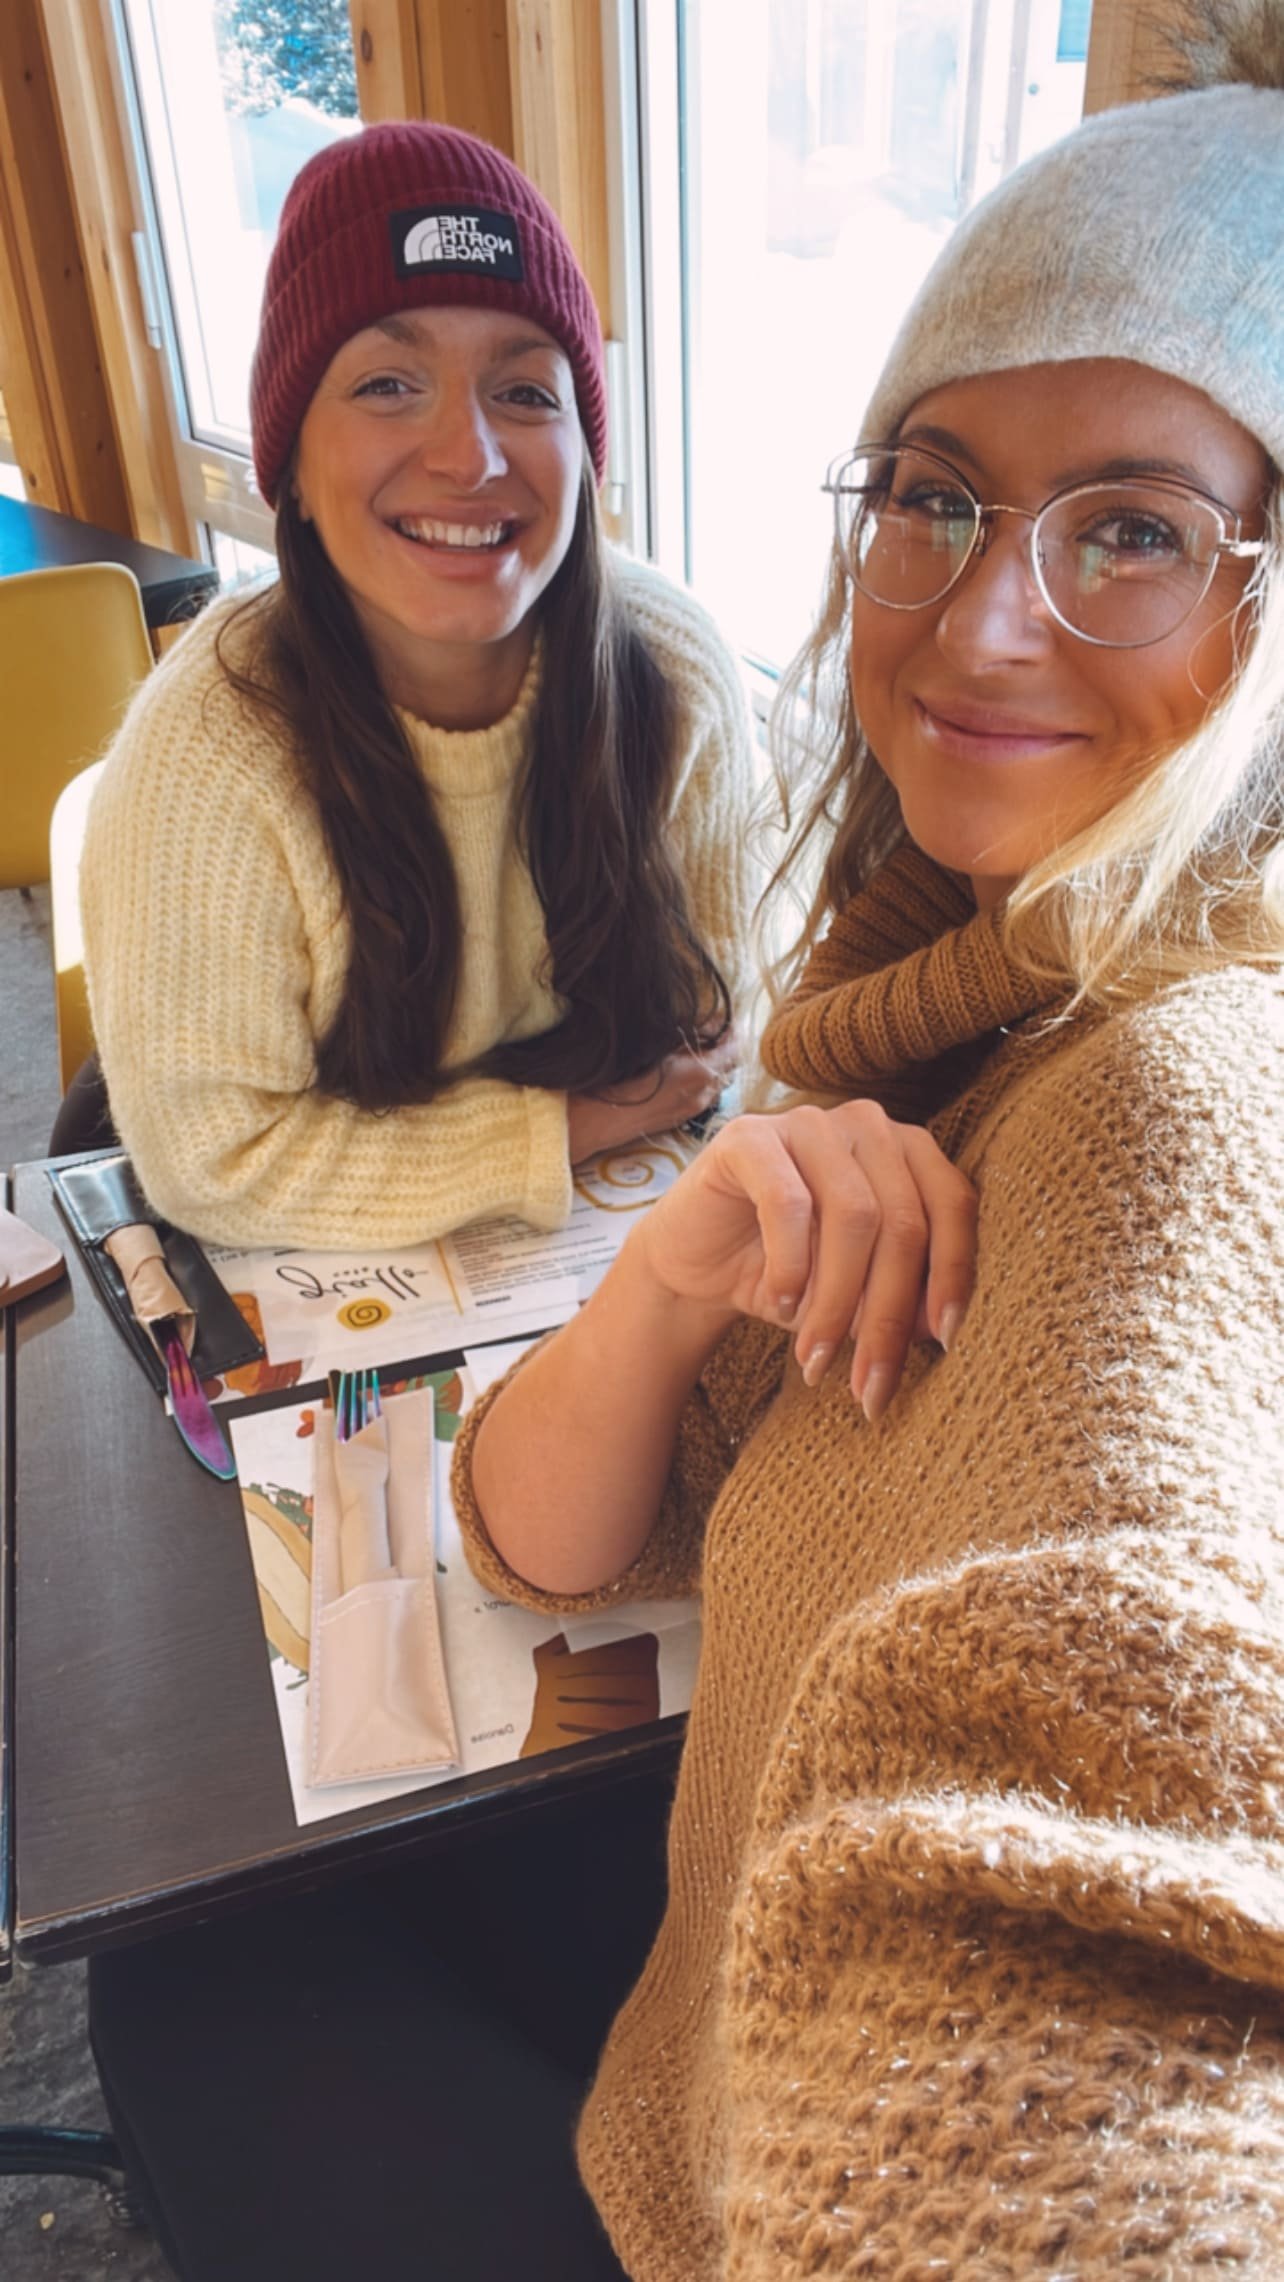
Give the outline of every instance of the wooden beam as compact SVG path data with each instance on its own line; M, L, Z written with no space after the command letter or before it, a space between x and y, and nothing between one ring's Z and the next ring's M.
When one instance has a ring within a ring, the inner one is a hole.
M1156 94L1155 79L1171 66L1171 54L1163 35L1163 19L1177 14L1172 0L1158 7L1155 0L1094 0L1089 40L1084 103L1085 115Z
M75 153L73 184L82 246L135 535L190 556L199 552L196 530L184 504L177 462L172 410L162 354L149 343L131 237L144 226L122 123L124 109L107 0L39 0L54 91L66 147Z
M460 127L489 141L510 156L514 155L514 123L510 76L508 0L417 0L421 67L422 115Z
M99 347L37 0L8 0L0 10L0 372L14 446L29 498L127 535L134 530Z
M558 212L588 278L607 334L611 333L610 274L601 24L597 0L507 0L509 57L514 128L513 156Z
M7 427L28 497L56 508L64 507L66 494L47 392L43 386L33 323L7 182L0 174L0 388L4 395Z
M416 0L348 0L361 116L366 123L422 116L422 99L419 26Z
M349 0L361 113L365 121L402 117L435 119L473 132L513 155L513 129L507 0Z

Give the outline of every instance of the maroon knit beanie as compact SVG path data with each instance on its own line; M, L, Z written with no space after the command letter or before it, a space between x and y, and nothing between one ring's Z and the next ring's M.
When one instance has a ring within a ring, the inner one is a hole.
M563 347L572 367L579 414L599 481L605 467L606 409L601 330L592 296L560 222L542 195L502 153L469 134L436 124L410 120L374 125L330 145L305 164L287 194L268 270L251 382L253 458L262 497L274 506L283 469L311 399L331 358L351 336L393 312L433 304L513 310L535 321Z

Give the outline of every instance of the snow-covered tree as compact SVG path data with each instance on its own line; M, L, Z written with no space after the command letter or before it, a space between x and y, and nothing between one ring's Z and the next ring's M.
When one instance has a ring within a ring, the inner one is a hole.
M228 108L235 113L254 115L275 110L289 98L303 100L331 116L356 117L358 106L348 0L215 0L214 20Z

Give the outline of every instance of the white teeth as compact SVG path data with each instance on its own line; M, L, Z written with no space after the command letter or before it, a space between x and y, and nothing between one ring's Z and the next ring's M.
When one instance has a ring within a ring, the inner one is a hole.
M511 527L507 522L493 522L483 526L469 526L427 518L407 519L398 520L396 527L401 534L414 540L453 547L479 549L494 548L505 539Z

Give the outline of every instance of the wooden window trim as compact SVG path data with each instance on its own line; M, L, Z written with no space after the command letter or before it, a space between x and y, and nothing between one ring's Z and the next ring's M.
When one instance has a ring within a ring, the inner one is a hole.
M72 184L106 383L110 396L134 530L143 539L190 556L199 553L197 531L184 503L175 449L168 377L162 353L149 344L131 237L144 226L125 134L125 110L106 0L39 0L54 91L65 145L74 156Z
M1088 50L1084 107L1085 115L1154 95L1156 77L1171 61L1163 30L1163 18L1175 19L1177 12L1174 0L1094 0Z
M101 367L92 300L82 258L73 193L51 87L41 17L35 0L6 0L0 11L0 341L10 437L30 499L128 535L133 526L106 381Z

